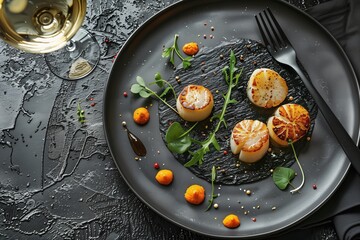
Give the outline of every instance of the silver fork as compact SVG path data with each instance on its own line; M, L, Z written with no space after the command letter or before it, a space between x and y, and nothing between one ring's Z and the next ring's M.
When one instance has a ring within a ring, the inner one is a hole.
M302 71L297 62L296 52L269 8L268 8L255 16L256 21L262 36L264 42L269 52L273 57L276 60L280 63L291 67L295 70L302 80L317 104L320 110L328 124L351 163L355 170L360 174L360 151L351 138L338 119L327 104L309 79L305 75Z

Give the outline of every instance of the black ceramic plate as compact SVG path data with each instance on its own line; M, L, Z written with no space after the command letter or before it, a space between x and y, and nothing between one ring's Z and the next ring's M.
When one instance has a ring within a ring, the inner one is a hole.
M200 206L192 206L185 201L183 196L186 188L193 183L204 185L208 194L211 189L211 184L196 177L187 169L180 164L167 149L160 135L156 101L149 102L130 94L130 88L138 75L149 81L153 80L155 73L159 71L166 78L172 75L172 70L161 56L163 45L170 46L176 33L180 35L179 46L188 41L196 41L205 46L212 47L229 40L243 38L262 40L253 16L267 7L271 8L297 51L300 59L315 85L353 138L357 140L359 133L359 90L355 76L347 58L335 40L320 25L307 15L282 1L252 0L193 0L179 2L158 13L138 29L129 39L120 51L112 69L106 89L104 101L104 121L107 140L114 159L125 180L138 197L162 216L183 227L209 236L243 238L251 238L263 236L283 230L306 218L322 205L332 194L339 185L348 169L349 162L325 122L321 114L317 117L312 139L307 148L301 153L300 160L305 171L306 181L301 193L292 195L287 191L278 190L270 178L255 183L238 186L216 186L216 192L222 193L216 200L220 207L216 210L205 211L206 203ZM142 139L148 150L147 156L136 161L125 132L121 125L122 121L126 121L130 130ZM175 176L174 182L166 187L159 185L154 178L156 171L153 166L154 162L159 162L162 168L173 169ZM135 108L150 104L151 120L145 127L138 127L133 123L132 114ZM235 213L241 217L241 226L236 229L226 229L221 222L228 213ZM247 196L243 189L251 189L253 195ZM297 177L293 184L298 185L301 178ZM129 93L128 97L123 96L124 91ZM312 187L313 183L317 185L316 191ZM205 40L203 34L208 36ZM255 216L256 222L252 221Z

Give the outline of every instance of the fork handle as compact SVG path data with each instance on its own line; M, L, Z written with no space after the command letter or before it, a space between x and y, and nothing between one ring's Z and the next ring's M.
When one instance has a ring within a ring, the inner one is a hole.
M312 82L308 79L299 67L297 63L292 65L292 66L302 80L312 96L317 104L320 110L332 131L340 144L355 170L360 174L360 149L356 145L343 126L328 105L314 86Z

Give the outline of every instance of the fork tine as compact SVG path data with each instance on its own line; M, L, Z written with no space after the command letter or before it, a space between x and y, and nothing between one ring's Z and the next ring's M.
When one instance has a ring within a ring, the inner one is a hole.
M271 47L271 49L277 51L279 48L280 47L277 40L273 37L277 35L277 34L278 33L274 32L274 27L273 27L271 22L268 17L267 14L266 10L263 10L265 11L259 13L259 16L257 20L264 42L265 45L269 47Z
M264 31L264 29L260 22L259 17L260 16L256 15L255 18L259 29L262 36L262 40L263 39L265 45L269 45L270 44ZM261 17L261 13L259 13L259 14ZM262 22L263 24L263 21Z
M281 48L285 48L287 45L291 45L280 25L273 14L271 10L267 6L267 8L255 16L256 21L260 30L262 37L266 46L270 46L274 51L277 51L281 49Z
M270 9L270 8L267 7L267 9L268 15L267 15L266 15L270 23L270 19L268 17L269 14L270 16L272 21L275 25L276 30L275 30L273 25L271 24L272 29L274 33L278 32L280 34L275 34L279 42L279 45L283 47L286 47L286 45L291 45L290 42L287 37L283 30ZM281 40L280 38L281 36Z

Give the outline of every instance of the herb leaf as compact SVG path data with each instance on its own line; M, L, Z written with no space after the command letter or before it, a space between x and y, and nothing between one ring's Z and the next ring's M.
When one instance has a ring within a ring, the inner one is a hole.
M144 98L147 98L151 96L153 94L151 93L150 93L145 90L141 90L139 93L140 96Z
M169 58L170 63L175 67L175 55L176 55L181 59L184 70L185 69L189 68L191 65L191 61L192 57L189 56L189 57L184 58L181 54L177 43L179 35L177 34L175 34L174 38L173 45L169 47L164 49L162 53L162 57L165 58Z
M171 90L175 98L176 98L176 94L172 85L161 77L160 73L156 73L155 76L155 81L151 83L149 83L149 86L145 82L142 77L138 76L136 78L137 83L132 84L131 89L130 89L132 93L137 94L144 98L149 98L147 97L153 96L160 100L172 110L176 113L178 114L177 110L167 103L167 102L164 98L168 93ZM149 87L151 84L157 84L160 88L164 88L165 84L169 87L166 87L160 95L159 95Z
M173 47L169 47L169 48L164 49L162 53L162 57L165 58L170 57L170 55L173 49L171 48Z
M77 109L78 121L82 124L84 124L86 122L85 117L85 111L81 108L80 103L80 101L77 105Z
M275 184L278 188L282 190L286 189L289 184L291 184L292 179L293 180L295 176L295 172L293 169L284 167L276 167L273 172L273 180Z
M172 152L180 154L186 152L191 145L192 143L191 139L189 135L182 127L180 123L176 122L174 122L168 129L165 136L165 140L167 144L168 149Z
M137 75L136 80L140 86L146 87L145 81L144 81L142 77L138 76Z
M305 177L304 172L297 156L292 140L288 140L288 143L291 147L295 158L300 170L302 177L302 181L300 185L296 188L291 185L291 181L295 176L295 172L294 170L290 168L280 167L275 168L274 172L273 173L273 180L276 185L279 189L284 190L290 184L294 189L289 192L292 193L299 192L299 191L303 186L305 181Z
M209 201L209 204L206 210L207 212L210 209L213 203L214 199L218 197L218 195L216 194L214 194L214 183L216 179L216 170L215 166L212 167L211 180L211 193Z
M202 146L192 154L191 152L192 158L188 162L184 164L185 167L189 167L198 164L202 164L204 156L210 150L210 146L213 145L215 149L219 151L220 147L216 139L216 134L222 125L225 127L227 127L225 116L226 111L229 104L235 103L235 100L231 99L231 94L233 89L237 84L241 75L241 72L237 74L235 73L238 69L236 67L236 59L235 55L233 51L230 51L230 57L229 66L227 66L222 69L223 75L225 80L228 85L228 90L224 97L224 101L223 106L221 112L213 116L211 120L217 119L219 120L213 132L211 132L207 139L201 142L196 142Z
M144 87L138 84L133 84L131 87L131 92L136 94L143 90L144 88Z

